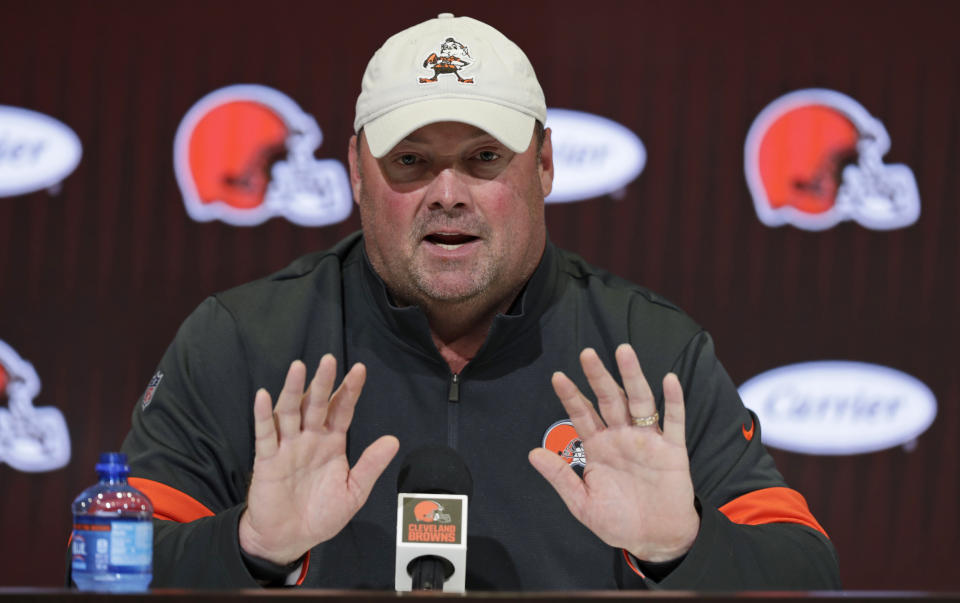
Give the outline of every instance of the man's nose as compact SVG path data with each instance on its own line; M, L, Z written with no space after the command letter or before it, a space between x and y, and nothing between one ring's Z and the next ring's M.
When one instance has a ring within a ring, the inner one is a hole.
M459 207L466 207L471 201L469 188L465 182L465 175L454 167L450 166L438 171L431 184L427 193L430 208L437 209L450 210Z

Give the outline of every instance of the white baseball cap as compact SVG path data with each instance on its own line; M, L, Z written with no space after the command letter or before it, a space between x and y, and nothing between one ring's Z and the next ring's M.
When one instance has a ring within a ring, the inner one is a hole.
M467 123L486 131L515 152L524 152L529 145L535 120L546 122L546 107L544 95L531 64L521 49L493 27L469 17L455 17L448 12L391 36L374 55L367 65L356 107L355 133L363 129L370 152L380 158L414 130L434 122L451 121Z

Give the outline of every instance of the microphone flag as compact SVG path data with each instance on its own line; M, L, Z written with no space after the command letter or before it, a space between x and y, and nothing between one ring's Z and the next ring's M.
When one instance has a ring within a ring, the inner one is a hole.
M446 494L398 493L395 587L397 591L412 591L411 573L414 560L424 557L438 558L444 566L445 580L442 586L444 592L465 592L466 540L468 497L464 495Z

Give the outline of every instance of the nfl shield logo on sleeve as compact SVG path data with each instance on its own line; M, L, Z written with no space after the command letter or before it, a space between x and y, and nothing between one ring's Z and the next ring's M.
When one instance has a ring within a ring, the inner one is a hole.
M143 411L147 408L151 402L158 387L164 375L161 371L157 371L150 381L142 397L141 405Z

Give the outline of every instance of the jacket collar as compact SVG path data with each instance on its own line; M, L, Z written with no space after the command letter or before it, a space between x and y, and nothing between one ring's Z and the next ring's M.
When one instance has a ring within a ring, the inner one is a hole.
M548 238L540 263L514 302L505 314L499 314L495 317L485 341L470 364L474 364L495 356L528 330L538 326L541 318L558 297L558 252ZM418 306L399 307L393 302L383 281L373 268L367 256L364 245L360 243L353 251L362 255L361 269L368 299L377 313L397 335L415 347L435 358L440 358L439 353L434 345L426 316Z

